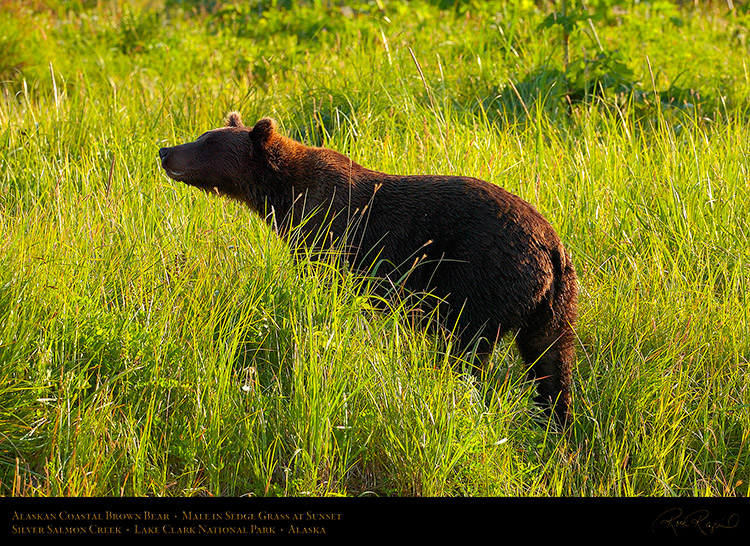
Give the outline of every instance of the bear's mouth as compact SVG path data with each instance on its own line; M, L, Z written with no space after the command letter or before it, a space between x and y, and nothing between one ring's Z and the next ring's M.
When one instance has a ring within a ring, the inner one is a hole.
M167 168L165 170L169 177L174 179L176 180L181 177L185 175L187 173L184 171L178 171Z
M177 181L196 188L201 189L209 193L213 193L220 195L219 189L195 177L191 171L187 170L176 170L169 167L163 167L164 171L170 179Z
M200 182L196 181L189 171L177 170L170 169L166 168L165 170L167 175L172 179L176 181L181 182L188 185L197 187L202 188L203 186Z
M174 180L203 190L209 193L214 193L219 194L218 189L214 187L209 187L191 177L189 171L176 171L168 169L164 169L169 177Z

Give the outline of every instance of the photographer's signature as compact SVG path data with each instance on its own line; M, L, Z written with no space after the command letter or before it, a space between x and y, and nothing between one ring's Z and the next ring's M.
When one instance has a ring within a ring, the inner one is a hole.
M739 524L739 514L735 513L730 515L722 520L714 518L712 518L708 510L695 510L687 513L680 508L674 508L665 511L659 516L656 519L652 525L652 530L656 530L658 527L671 529L677 537L681 531L692 530L708 536L720 530L735 529Z

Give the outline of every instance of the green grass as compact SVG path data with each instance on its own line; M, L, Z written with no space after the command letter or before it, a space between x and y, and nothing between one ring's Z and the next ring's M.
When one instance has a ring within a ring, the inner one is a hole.
M301 6L186 2L147 4L48 1L7 4L0 12L0 478L0 495L574 495L748 495L750 491L750 357L747 290L750 273L750 119L749 14L717 1L702 9L663 2L621 2L571 35L571 55L584 60L617 50L629 69L610 71L624 87L569 103L559 28L539 29L551 7L527 2L471 2L455 9L450 2L305 2ZM443 340L410 327L408 308L373 309L361 289L362 280L329 264L293 260L284 244L241 205L200 194L165 178L158 165L157 149L193 138L218 124L229 109L240 109L247 123L271 114L291 137L342 151L368 167L388 172L460 174L484 178L526 198L548 217L570 249L580 276L581 293L573 424L563 435L541 419L511 339L500 345L480 382L449 366Z

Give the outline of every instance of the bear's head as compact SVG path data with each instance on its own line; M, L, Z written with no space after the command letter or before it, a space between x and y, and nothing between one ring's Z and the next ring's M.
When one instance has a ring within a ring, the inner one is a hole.
M243 200L247 189L247 181L253 179L254 167L263 162L266 144L276 133L276 122L270 118L263 118L252 128L244 126L238 113L234 111L227 116L225 126L202 134L195 141L171 147L165 147L158 150L162 167L170 178L212 193Z

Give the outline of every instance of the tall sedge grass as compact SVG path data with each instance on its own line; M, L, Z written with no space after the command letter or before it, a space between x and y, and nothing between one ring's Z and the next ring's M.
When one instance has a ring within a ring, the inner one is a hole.
M322 31L321 15L309 6L267 12L264 35L244 15L135 11L128 15L114 5L2 15L7 28L31 20L57 40L24 52L24 69L6 82L0 108L0 491L4 495L748 495L749 489L748 285L750 132L746 108L750 87L739 63L696 77L692 83L729 94L723 110L678 110L670 106L588 104L565 107L538 91L546 74L532 71L556 53L533 29L541 13L504 8L501 28L488 12L459 16L416 2L417 18L392 5L386 17L329 13L331 31ZM193 192L165 178L156 160L159 145L181 142L217 125L229 109L241 109L247 123L273 114L291 136L340 150L364 165L388 172L462 174L484 178L528 199L548 217L572 252L581 282L574 420L566 434L551 428L531 402L534 393L510 339L499 345L481 379L462 374L442 336L412 328L409 307L395 302L375 307L360 278L329 260L293 259L286 245L241 205ZM675 78L672 67L690 66L684 33L659 18L627 13L622 27L600 29L601 40L617 40L643 66L643 81ZM728 22L715 14L684 14L687 27L707 30L689 51L733 56L725 35ZM673 37L657 47L647 37L656 26ZM637 54L632 35L641 33L649 59ZM538 74L539 81L524 86L523 73Z

